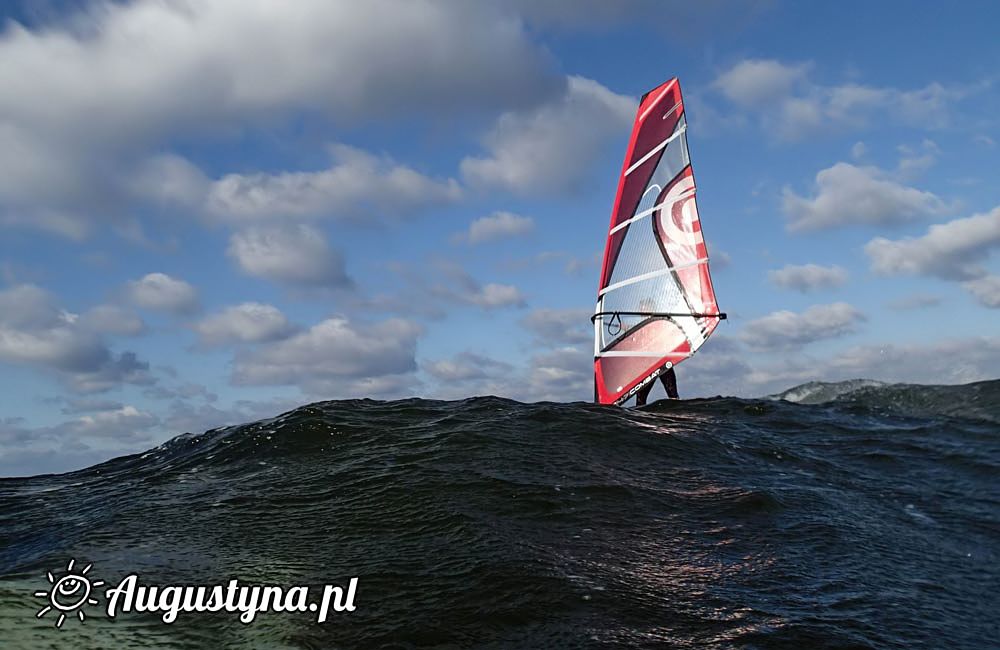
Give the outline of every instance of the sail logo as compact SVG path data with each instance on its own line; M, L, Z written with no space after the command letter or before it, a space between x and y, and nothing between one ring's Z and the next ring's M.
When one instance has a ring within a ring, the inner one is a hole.
M316 623L325 623L333 612L353 612L356 608L355 601L359 578L351 578L346 587L324 584L318 598L311 598L312 586L292 586L287 588L275 585L243 584L235 577L223 584L205 585L149 585L141 583L137 574L132 573L104 591L106 617L113 620L120 613L157 613L164 624L173 624L181 613L222 612L239 613L238 620L245 625L253 622L259 612L306 612L314 614ZM93 565L88 564L78 571L76 559L70 559L64 570L45 573L50 589L35 591L33 595L46 601L36 614L39 620L51 612L58 614L54 626L61 629L67 618L76 617L82 624L86 619L85 607L99 605L97 588L105 585L104 580L95 580L88 574Z

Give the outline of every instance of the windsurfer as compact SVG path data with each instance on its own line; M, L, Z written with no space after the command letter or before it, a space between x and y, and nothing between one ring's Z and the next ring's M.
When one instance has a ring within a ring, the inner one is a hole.
M666 392L668 398L673 399L679 399L677 388L676 376L672 365L658 376ZM636 393L636 406L642 406L646 404L648 396L655 382L655 380L649 382Z
M671 364L667 369L660 374L659 378L666 392L668 398L675 399L679 399L675 372ZM655 383L655 380L651 380L636 393L636 406L642 406L647 403L647 399ZM645 313L647 318L655 314L656 301L651 297L647 297L640 301L640 312Z

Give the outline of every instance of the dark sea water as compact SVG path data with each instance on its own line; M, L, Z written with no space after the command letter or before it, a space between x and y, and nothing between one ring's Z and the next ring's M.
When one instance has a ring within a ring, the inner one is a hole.
M868 382L806 385L781 394L789 400L723 398L661 402L641 411L582 404L525 404L489 397L457 401L335 401L312 404L269 420L176 438L150 451L64 475L0 480L0 648L468 648L674 647L679 648L996 648L1000 642L1000 380L960 386L889 386ZM135 572L145 584L214 585L236 578L245 584L300 585L345 584L358 576L354 611L334 613L321 625L307 612L263 613L246 626L232 613L183 613L169 626L152 613L120 613L112 622L97 605L57 629L53 611L38 619L49 570L63 573L70 558L110 585Z

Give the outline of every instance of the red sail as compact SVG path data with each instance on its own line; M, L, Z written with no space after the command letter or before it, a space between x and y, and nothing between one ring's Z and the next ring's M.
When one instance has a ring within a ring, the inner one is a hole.
M622 403L664 370L691 356L715 329L723 315L719 313L709 271L708 258L695 198L696 188L687 146L685 110L679 84L675 78L645 94L640 102L617 191L602 266L595 319L595 400L601 403Z

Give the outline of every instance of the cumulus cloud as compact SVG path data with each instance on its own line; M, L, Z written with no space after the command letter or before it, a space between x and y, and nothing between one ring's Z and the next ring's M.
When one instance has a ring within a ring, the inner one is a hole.
M880 115L893 122L925 129L945 128L953 122L956 104L984 89L986 84L967 86L946 86L934 81L921 88L905 90L852 83L825 85L811 80L812 62L787 63L771 59L746 59L721 72L713 84L718 93L743 110L755 114L761 127L783 139L795 139L809 133L835 128L854 129L868 126L873 116Z
M1000 366L1000 340L995 335L962 339L926 340L917 343L899 344L888 343L856 346L834 356L829 363L828 376L841 378L862 377L896 382L942 384L965 383L996 378L996 368Z
M79 392L96 392L121 383L149 383L148 364L139 361L133 353L113 354L95 332L81 326L78 317L58 308L52 295L35 285L20 285L0 291L0 361L23 364L51 371Z
M1000 276L994 275L985 275L972 280L966 281L963 285L973 296L980 304L988 308L1000 309Z
M466 302L488 309L492 309L513 306L521 306L525 305L525 300L519 289L515 286L493 283L489 283L476 289L457 294L457 297Z
M932 140L925 138L918 147L903 145L897 147L900 157L895 174L902 179L909 179L919 177L936 163L940 150L937 144Z
M909 310L920 309L934 306L941 304L942 300L940 296L921 293L917 293L901 297L890 302L889 307L895 310Z
M635 113L637 99L614 93L597 82L580 77L570 77L565 95L538 108L504 113L483 141L487 156L465 158L460 165L463 178L474 186L497 188L521 194L554 194L572 192L579 189L590 176L593 163L611 142L624 139Z
M154 385L148 388L143 391L143 395L151 399L182 401L195 398L199 398L209 403L216 402L218 398L218 395L209 390L207 386L196 382L184 382L175 386Z
M810 291L840 287L848 280L848 274L846 270L836 265L827 267L811 264L803 265L787 265L780 269L769 271L768 276L771 283L779 287L806 293Z
M13 476L29 476L45 473L71 471L95 464L109 458L147 449L152 443L151 430L159 424L159 418L134 406L107 402L77 400L80 408L70 408L63 412L82 413L78 417L55 425L32 428L17 420L0 420L0 447L5 451L0 457L0 477Z
M512 365L473 352L465 351L455 355L450 359L444 359L428 361L422 364L422 369L437 380L448 384L460 384L466 391L467 396L477 391L469 391L469 380L497 379L511 372Z
M156 380L150 372L149 363L141 360L135 352L127 351L116 355L108 351L99 362L91 363L84 367L77 369L68 376L69 387L76 392L86 394L104 392L125 384L147 386L155 384Z
M353 283L346 273L343 260L339 253L330 248L321 232L309 226L300 225L288 227L271 227L251 228L231 236L227 253L245 273L289 285L334 288L348 288Z
M582 309L563 309L541 308L532 311L521 321L525 328L532 332L537 338L539 342L550 345L570 345L589 342L593 337L593 328L589 320L592 312Z
M199 309L198 294L194 287L182 280L176 279L163 273L156 272L148 274L138 280L129 282L126 287L126 296L135 306L155 311L161 311L174 314L189 314Z
M593 357L580 347L564 346L534 355L530 360L526 378L523 384L515 387L515 397L527 402L544 401L572 401L591 400L593 396Z
M117 401L88 398L72 398L66 400L61 412L65 414L75 414L88 413L98 411L113 411L123 408L124 405ZM61 401L60 397L54 401Z
M433 265L442 279L429 287L429 292L433 297L451 302L456 302L478 306L487 310L509 307L520 307L525 305L526 301L520 290L515 286L497 283L482 284L457 264L438 259Z
M945 280L962 281L976 280L987 274L980 264L994 248L1000 247L1000 206L989 212L930 226L926 235L895 240L880 237L872 240L864 247L874 271L884 274L904 273L935 276Z
M456 241L466 241L471 244L477 244L526 234L534 230L535 224L533 219L501 211L488 216L478 218L471 223L467 232L461 233L456 237Z
M162 417L163 428L171 434L186 432L198 433L224 426L234 425L271 417L293 409L301 405L301 399L293 399L282 397L275 397L264 400L238 400L230 406L222 407L209 403L195 403L182 399L175 400L169 406L167 411Z
M216 346L234 342L258 342L275 340L289 336L295 330L283 313L274 306L253 302L248 302L225 308L220 312L209 316L195 325L195 331L199 334L200 342L203 346Z
M826 305L815 305L800 313L784 310L778 311L747 323L739 336L747 345L757 348L770 349L805 345L817 341L845 336L856 331L858 324L866 319L860 311L847 303L839 302Z
M158 419L150 413L142 411L131 405L126 405L113 410L98 411L80 416L73 424L73 429L84 435L118 438L137 436L145 439L147 437L143 430L157 423Z
M555 72L552 57L533 42L516 16L493 5L418 0L401 7L386 0L367 2L308 0L292 4L271 0L249 3L238 0L171 2L138 1L129 3L93 2L73 18L33 29L9 22L0 36L0 111L5 117L0 133L0 223L34 225L77 236L85 234L87 223L104 215L120 215L137 190L147 196L197 193L204 180L175 160L163 159L169 173L163 186L148 185L153 175L136 173L145 154L175 135L224 135L235 128L260 125L301 111L325 115L342 124L416 113L444 119L457 114L529 107L561 92L566 82Z
M874 167L859 167L843 161L816 174L816 194L811 197L800 196L786 186L783 193L783 208L789 220L788 229L794 232L816 230L851 224L872 224L877 225L896 224L916 219L945 214L950 208L941 199L932 193L901 184L884 171Z
M712 84L731 101L745 108L752 108L764 104L769 105L782 100L790 94L795 86L804 82L811 65L807 63L793 64L784 64L775 60L748 59L739 62L718 76Z
M139 315L132 310L121 306L107 304L109 305L99 305L88 310L79 317L81 326L100 333L113 334L125 336L136 336L145 332L146 324Z
M392 319L372 324L352 323L343 317L332 317L286 339L262 344L255 348L239 351L235 358L232 379L236 385L298 385L304 392L343 397L369 396L351 389L359 382L415 372L417 368L415 358L416 342L422 330L417 323L401 319Z
M452 179L445 181L434 180L408 167L398 165L386 158L380 159L357 148L338 144L330 147L335 163L331 168L313 172L285 172L274 174L230 174L211 184L205 202L205 208L210 214L230 220L243 221L273 218L329 216L357 219L374 211L385 216L397 217L421 208L458 200L461 194L458 184Z

